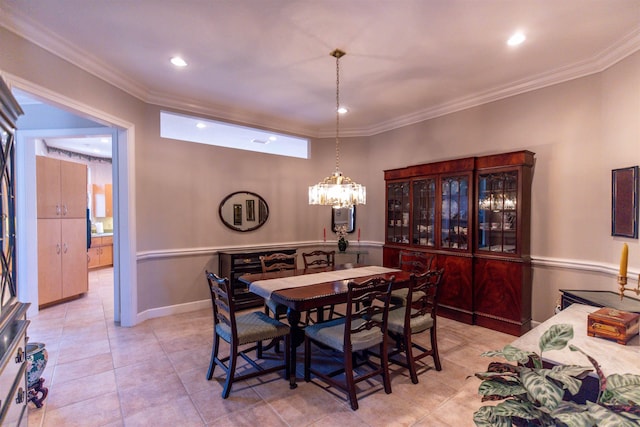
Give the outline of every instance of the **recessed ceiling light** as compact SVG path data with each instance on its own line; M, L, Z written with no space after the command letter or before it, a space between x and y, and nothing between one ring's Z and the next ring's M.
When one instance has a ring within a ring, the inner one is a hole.
M203 129L207 126L204 123L200 122L199 121L196 125L197 128L199 129Z
M337 111L340 114L346 114L348 111L349 110L345 107L339 107Z
M516 32L508 39L507 44L510 46L515 46L520 44L524 42L526 38L526 36L521 32Z
M179 67L186 67L187 65L186 61L180 57L176 56L171 58L171 63L176 66Z
M271 141L276 141L277 139L277 137L275 136L270 136L269 139Z

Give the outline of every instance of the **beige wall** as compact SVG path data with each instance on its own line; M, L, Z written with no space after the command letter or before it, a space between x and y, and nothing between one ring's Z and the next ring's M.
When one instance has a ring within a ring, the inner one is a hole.
M623 240L630 244L630 270L636 274L640 268L638 241L610 237L610 169L640 164L640 53L636 53L600 74L585 77L366 138L342 138L341 171L367 186L368 205L358 208L357 225L361 230L363 245L369 247L369 262L380 262L384 228L384 170L419 163L474 155L526 149L537 153L533 185L532 236L531 254L534 260L534 320L543 321L552 313L559 288L586 288L615 289L614 270ZM334 171L334 139L311 140L311 160L287 158L163 139L159 135L159 106L146 104L55 56L0 28L3 54L0 58L0 71L9 74L135 125L136 216L138 263L138 312L153 311L162 312L163 308L208 299L203 272L206 268L217 270L217 249L282 245L302 247L321 243L323 227L330 228L330 208L307 206L307 187ZM218 218L218 204L228 193L241 190L257 192L269 203L270 215L267 224L259 230L242 234L225 228Z

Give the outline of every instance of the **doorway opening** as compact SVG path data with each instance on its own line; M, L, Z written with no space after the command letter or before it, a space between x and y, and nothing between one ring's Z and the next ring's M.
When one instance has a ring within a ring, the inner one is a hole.
M111 173L113 199L111 220L108 224L113 234L113 266L114 322L123 326L134 326L137 322L136 274L135 257L130 256L135 253L135 243L133 239L135 211L132 195L133 164L129 160L133 152L133 138L130 130L134 126L126 123L116 123L100 113L93 115L90 108L73 108L74 102L59 102L33 94L39 91L24 92L14 87L14 93L19 103L25 96L39 102L39 107L34 108L21 104L26 115L20 117L17 135L17 161L21 171L16 181L17 193L21 196L17 203L17 216L23 226L17 235L18 243L17 265L19 274L18 293L21 301L31 302L30 315L38 312L38 289L36 213L36 197L35 172L36 140L43 138L96 135L107 133L112 139L112 162ZM87 195L88 206L95 208L89 191ZM42 114L43 110L49 110L52 114L37 118L37 114ZM52 119L58 123L53 130Z

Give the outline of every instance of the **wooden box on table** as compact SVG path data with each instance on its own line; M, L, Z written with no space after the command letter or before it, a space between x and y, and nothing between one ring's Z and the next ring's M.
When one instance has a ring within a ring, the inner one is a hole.
M587 321L587 335L605 338L615 340L617 343L625 345L628 341L639 333L639 323L640 315L636 313L631 313L606 307L589 314Z

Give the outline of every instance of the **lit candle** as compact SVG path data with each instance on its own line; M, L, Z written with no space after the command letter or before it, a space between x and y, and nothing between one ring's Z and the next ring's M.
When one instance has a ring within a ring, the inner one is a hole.
M619 274L622 278L627 276L628 252L628 246L625 242L622 249L622 251L620 263L620 270Z
M325 243L326 241L326 228L327 227L323 228L323 239Z
M357 240L359 243L360 239L360 228L358 228Z

